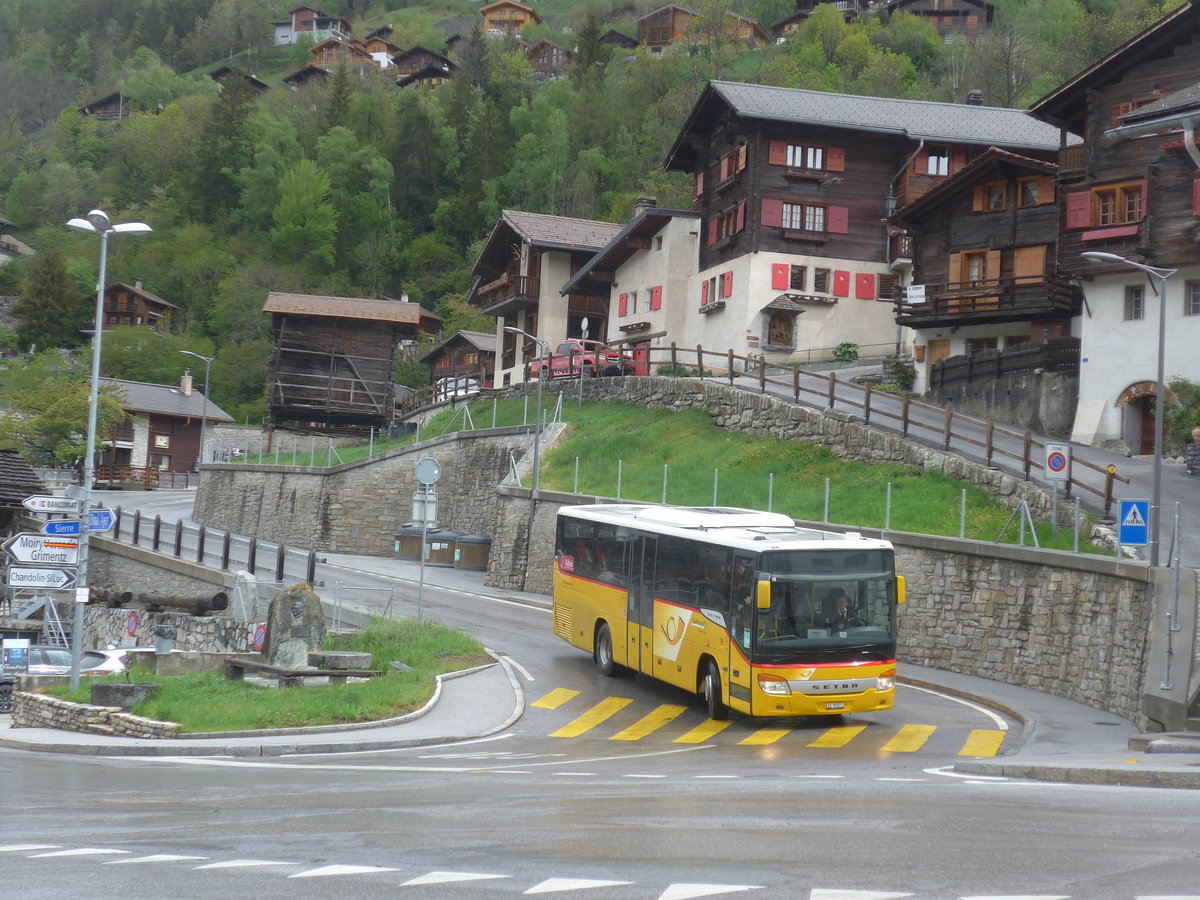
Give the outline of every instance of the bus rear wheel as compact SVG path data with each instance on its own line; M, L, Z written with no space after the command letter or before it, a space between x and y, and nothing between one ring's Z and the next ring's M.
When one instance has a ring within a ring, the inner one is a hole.
M723 699L720 673L716 663L710 660L707 665L702 685L709 718L716 721L722 721L728 718L729 710Z
M598 669L604 676L615 676L617 669L614 660L612 639L609 627L606 623L602 623L597 631L594 649L594 659Z

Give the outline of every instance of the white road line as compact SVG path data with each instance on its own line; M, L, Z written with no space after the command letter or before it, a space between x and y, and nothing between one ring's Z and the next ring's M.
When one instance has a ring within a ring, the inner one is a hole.
M42 858L99 855L120 855L132 853L132 851L108 848L76 848L78 849L61 850L52 852L35 854L29 858Z
M607 881L584 879L550 878L524 892L525 895L578 890L601 887L612 887L631 884L634 882L624 881Z
M324 877L391 872L399 871L394 868L374 866L346 865L339 865L335 864L308 870L288 876L288 879L310 877Z
M668 776L661 774L625 774L620 777L635 779L664 779Z
M0 845L0 852L27 852L37 850L45 850L58 849L62 845L36 844L16 844L14 845Z
M111 860L103 864L106 865L116 865L161 862L194 861L208 859L208 857L170 854L155 854L147 856L127 859Z
M273 861L253 859L235 859L235 860L213 863L194 867L195 870L222 869L279 866L291 866L300 865L298 863L279 861Z
M443 871L437 871L402 882L401 886L414 886L432 884L447 884L483 880L508 878L513 877L508 875L472 873L462 873Z
M659 896L658 900L691 900L695 898L715 896L724 894L737 893L761 889L762 886L746 885L713 884L691 883L678 883L671 885Z
M927 688L903 683L905 688L922 692L936 696L940 698L966 706L984 715L992 720L998 730L1005 731L1009 730L1008 723L1000 716L994 712L980 705L962 698Z

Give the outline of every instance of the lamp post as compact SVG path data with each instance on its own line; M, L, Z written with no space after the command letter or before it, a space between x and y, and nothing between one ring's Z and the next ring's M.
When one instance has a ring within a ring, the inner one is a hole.
M1133 261L1113 253L1098 251L1090 251L1080 254L1083 258L1096 262L1120 263L1142 271L1159 279L1159 310L1154 439L1153 494L1151 503L1149 536L1150 540L1150 566L1158 566L1160 542L1159 537L1162 486L1163 422L1165 396L1164 373L1166 299L1167 280L1177 273L1178 269L1152 266Z
M207 417L209 401L210 383L210 369L211 363L215 357L209 358L188 350L179 350L181 354L188 355L204 361L205 365L204 399L200 437L198 462L203 462L205 433L207 425Z
M533 470L531 496L531 523L534 506L534 497L539 487L539 462L541 435L542 401L542 371L544 356L544 351L548 341L536 337L514 326L506 326L504 330L515 334L522 335L538 344L538 375L536 396L535 439L533 454Z
M84 623L84 610L88 597L88 561L91 502L94 480L94 457L96 445L97 414L103 321L103 306L106 275L107 243L110 234L144 234L152 231L149 225L138 222L111 224L108 214L95 208L84 218L71 218L67 226L100 236L99 274L95 302L94 332L92 347L92 365L87 428L87 444L84 458L77 573L72 634L72 662L70 676L71 689L78 688L82 650L81 646Z

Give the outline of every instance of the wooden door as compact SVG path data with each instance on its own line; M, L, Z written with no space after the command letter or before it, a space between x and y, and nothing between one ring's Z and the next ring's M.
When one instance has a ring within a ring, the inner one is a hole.
M950 356L950 339L944 339L942 340L930 340L928 343L928 363L931 367L937 363L942 362Z

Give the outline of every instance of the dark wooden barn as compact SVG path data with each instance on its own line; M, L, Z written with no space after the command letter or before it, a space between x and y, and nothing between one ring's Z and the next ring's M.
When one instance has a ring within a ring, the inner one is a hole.
M276 347L271 362L268 386L269 405L273 422L305 423L327 428L358 426L386 427L391 421L395 398L394 371L399 341L414 338L430 324L422 322L422 309L418 304L391 300L377 300L270 292L264 310L271 315Z

